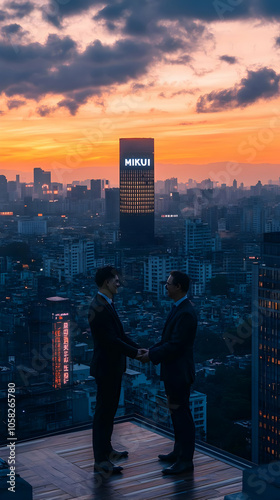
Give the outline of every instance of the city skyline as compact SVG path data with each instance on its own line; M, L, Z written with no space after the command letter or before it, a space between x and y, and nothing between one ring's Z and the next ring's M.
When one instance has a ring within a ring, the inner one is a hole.
M278 179L279 87L278 61L280 40L278 24L280 10L277 1L255 2L251 0L215 2L199 1L192 5L176 0L170 8L168 1L136 3L124 1L107 3L96 0L58 2L13 2L9 5L0 0L0 63L5 77L2 82L0 104L3 143L1 173L13 181L15 172L26 175L29 182L34 167L50 170L55 181L67 183L70 179L109 178L115 187L118 179L118 137L154 137L156 159L155 180L164 179L175 175L181 183L192 177L198 181L229 174L228 165L235 164L237 173L231 178L248 185Z

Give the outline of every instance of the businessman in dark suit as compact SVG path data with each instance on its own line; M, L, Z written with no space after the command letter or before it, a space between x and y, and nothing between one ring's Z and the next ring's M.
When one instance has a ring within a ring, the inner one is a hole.
M181 473L193 470L193 459L195 440L195 427L189 405L190 389L195 377L195 369L193 357L193 347L197 326L197 318L193 307L187 297L187 292L189 288L189 276L179 271L172 271L166 282L167 295L175 302L167 318L163 331L161 341L151 347L147 353L143 355L141 361L146 362L151 360L153 364L161 364L161 378L164 382L169 408L174 429L175 442L173 451L167 455L158 455L161 461L172 463L170 467L164 469L163 474L168 475Z
M93 423L93 447L95 462L94 468L95 472L110 474L121 473L122 467L114 465L113 460L129 456L127 451L117 451L112 448L111 440L114 419L118 406L121 388L122 375L126 368L126 356L140 359L142 351L138 349L138 345L126 335L113 303L113 297L118 291L120 283L116 270L111 266L106 266L97 270L95 280L99 291L90 305L88 318L93 338L94 350L90 373L96 378L97 389L96 408Z

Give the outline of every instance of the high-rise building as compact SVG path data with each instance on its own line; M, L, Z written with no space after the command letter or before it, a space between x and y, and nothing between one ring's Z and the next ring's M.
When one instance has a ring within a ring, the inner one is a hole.
M186 271L191 279L191 290L193 295L198 296L203 295L206 290L206 286L212 278L212 265L210 261L202 257L195 257L194 255L190 255L186 260Z
M105 198L105 193L107 189L110 189L110 181L105 179L101 179L101 198Z
M69 299L55 296L47 298L48 307L51 311L52 333L52 384L55 389L61 388L70 384L71 381L70 372L71 365L70 360L70 328L69 305Z
M164 183L165 187L165 194L171 195L169 194L175 192L178 190L178 183L177 178L169 178L171 179L166 179Z
M8 194L7 183L7 179L4 175L0 175L0 202L7 202L8 200Z
M95 261L94 242L92 241L80 239L65 239L64 244L64 274L65 278L71 278L76 275L81 274L86 274L91 272L95 267Z
M252 327L252 460L256 463L265 463L280 460L280 400L279 396L280 388L280 351L279 347L280 341L280 232L274 233L265 233L262 249L262 257L261 264L254 264L253 268Z
M106 189L105 194L105 214L106 222L112 222L118 223L119 221L119 213L120 201L119 188L112 188L110 189Z
M132 246L143 244L149 244L153 243L154 235L154 139L149 138L147 139L142 138L140 139L120 139L120 225L121 239L123 243Z
M187 219L185 225L185 254L188 255L192 254L195 255L201 255L212 250L211 234L210 229L207 223L202 222L200 219L194 220Z
M177 269L186 272L187 268L186 260L181 258L177 256L173 256L169 254L165 255L160 254L158 255L149 255L148 260L144 264L144 291L149 292L156 295L158 298L166 296L166 292L165 285L167 279L169 275L172 270Z
M40 168L34 168L34 193L37 194L42 194L42 187L46 185L47 185L49 189L51 186L51 172L49 171L45 171Z
M87 195L87 186L85 185L67 185L67 197L71 199L73 201L78 201L86 199Z
M21 370L22 372L21 377L23 381L42 383L46 383L56 389L62 388L71 384L70 330L70 303L68 298L58 297L54 296L42 301L31 304L26 320L22 317L21 328L15 329L15 339L17 364L22 365ZM27 320L28 324L23 323Z
M92 179L91 182L91 195L92 199L101 199L101 179Z

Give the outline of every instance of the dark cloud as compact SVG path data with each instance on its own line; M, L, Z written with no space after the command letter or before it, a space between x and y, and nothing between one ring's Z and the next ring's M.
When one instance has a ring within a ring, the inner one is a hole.
M75 100L71 99L64 99L58 103L58 107L63 107L67 108L72 116L76 115L77 112L79 108L79 105Z
M19 24L14 23L2 27L0 30L3 38L7 40L9 44L13 47L14 52L19 52L19 49L18 44L21 43L29 32L23 29Z
M7 102L7 106L9 110L16 109L17 109L25 104L25 101L23 100L10 100Z
M235 57L234 56L222 55L221 57L220 55L220 60L226 62L231 65L233 65L237 63L238 63L238 59Z
M41 105L43 106L39 106L36 110L37 114L41 116L42 117L48 116L53 110L53 108L46 105Z
M157 46L161 51L168 54L169 53L177 52L180 49L184 49L185 45L184 41L180 38L176 37L168 36L163 38L163 39Z
M165 61L171 64L175 64L186 65L192 60L192 57L188 55L183 55L185 56L174 57L169 58L165 58Z
M160 0L159 5L160 12L163 18L168 19L179 19L183 17L193 19L198 19L206 21L215 21L221 19L235 19L249 16L250 10L251 0L242 0L238 1L226 0L221 1L217 0L212 1L206 0L197 0L194 2L188 2L184 0L177 0L170 2L170 0Z
M0 22L5 21L7 17L7 16L6 12L2 10L0 10Z
M103 20L109 30L116 30L116 22L123 22L123 32L130 35L143 34L147 33L149 21L153 20L154 25L159 26L160 22L168 20L177 21L182 24L187 20L200 20L206 22L261 17L278 19L280 16L280 5L279 0L197 0L194 2L183 0L156 0L150 1L146 0L142 0L141 3L137 0L92 0L66 0L60 1L50 0L42 7L43 18L57 27L61 27L64 19L76 15L84 13L93 7L101 8L95 16L95 20ZM19 4L19 2L12 2L12 4Z
M7 8L7 9L12 12L8 12L7 17L11 19L14 18L19 18L21 19L28 15L35 9L35 5L29 1L25 2L10 1L5 4Z
M154 87L154 82L152 82L144 84L140 83L135 83L131 85L131 91L133 92L137 92L139 91L148 89Z
M9 24L11 25L3 26L1 29L2 34L5 35L11 35L18 34L22 29L22 27L18 24Z
M124 15L125 11L129 8L129 4L128 3L123 1L124 2L120 2L113 4L115 3L111 2L100 10L99 11L94 18L96 20L105 20L109 22L116 21L120 19Z
M280 47L280 36L279 36L275 38L275 45L278 47Z
M241 107L245 107L261 99L270 99L279 94L279 85L280 75L277 75L273 69L267 68L262 68L256 71L247 71L247 78L243 78L240 83L233 88L219 91L214 91L199 97L196 109L198 113L215 112Z
M59 101L59 107L66 107L71 114L75 114L79 106L86 103L91 96L98 95L108 87L112 85L125 83L144 75L158 54L150 50L150 45L146 43L123 39L116 42L112 45L106 45L97 40L86 48L83 52L78 52L75 42L69 36L61 38L56 35L50 35L45 45L35 43L20 45L18 54L14 51L12 45L0 41L0 62L2 70L2 76L0 82L0 92L4 93L9 97L22 97L39 101L43 97L48 94L63 95L63 99Z
M169 20L182 22L182 24L187 20L215 21L225 19L233 19L246 18L250 16L254 5L254 0L220 0L197 0L194 2L189 2L185 0L156 0L149 2L145 0L140 3L135 1L125 0L120 2L116 0L110 2L98 12L96 19L101 19L106 22L119 21L126 18L125 31L130 34L135 34L135 30L144 32L148 20L152 19L156 22ZM146 14L152 9L153 17ZM141 9L141 15L138 14Z
M65 18L84 13L92 7L96 5L103 4L102 0L64 0L60 1L50 0L42 7L42 14L44 19L57 27L60 27L63 20Z
M280 14L280 5L278 0L260 0L260 2L255 2L256 6L256 12L265 17L279 18Z

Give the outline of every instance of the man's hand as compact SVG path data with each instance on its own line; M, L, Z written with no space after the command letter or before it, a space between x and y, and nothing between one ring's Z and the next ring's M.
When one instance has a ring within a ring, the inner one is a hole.
M137 355L135 359L140 360L141 360L142 356L147 352L147 349L141 348L139 349L138 350Z
M150 361L149 356L149 351L150 350L146 349L141 348L143 349L138 349L138 353L136 357L136 359L142 362L142 363L146 363Z
M142 349L138 349L138 351L137 355L135 359L136 359L142 362L143 363L145 363L149 361L149 359L148 355L149 351L147 349L141 348ZM145 362L144 360L145 358Z
M141 360L142 363L145 364L143 363L148 363L150 361L149 354L149 350L145 350L147 351L142 355Z

